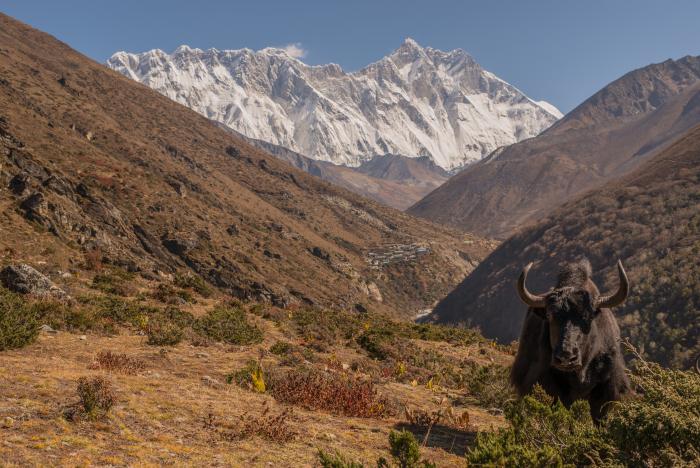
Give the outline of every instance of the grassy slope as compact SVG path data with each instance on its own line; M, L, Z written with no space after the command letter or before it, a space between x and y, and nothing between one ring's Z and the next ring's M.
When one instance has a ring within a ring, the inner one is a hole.
M259 315L248 313L248 320L262 329L265 337L259 345L237 346L218 343L194 347L189 340L172 347L149 346L138 328L124 324L117 327L117 335L88 330L86 337L59 321L56 325L64 329L55 334L42 332L35 343L21 349L0 351L0 459L9 464L104 465L150 465L155 464L245 466L312 466L320 449L343 452L358 460L372 462L387 452L387 436L390 430L409 428L422 438L426 428L408 424L401 408L390 417L356 418L279 403L268 393L260 394L227 382L226 375L244 366L250 359L261 359L267 376L278 370L310 366L320 371L332 367L330 374L342 379L368 379L374 382L379 393L399 405L407 404L414 410L434 411L446 402L459 414L467 410L471 424L465 429L444 424L434 427L422 453L442 466L461 464L466 447L474 442L476 430L502 426L502 417L489 414L485 408L463 400L470 393L463 387L435 385L433 389L426 388L428 378L418 377L417 386L378 370L382 366L396 367L388 361L372 361L354 341L334 340L324 342L324 351L315 351L320 345L297 331L290 318L303 311L253 307ZM70 422L63 417L65 407L76 402L77 378L106 375L114 384L118 401L105 419ZM296 434L290 442L271 441L257 435L230 441L222 439L205 421L214 421L217 428L238 420L278 414L289 408L293 413L284 425ZM455 364L463 360L479 365L508 365L510 356L484 342L464 346L416 339L410 341L412 349L422 349L432 359L443 359ZM135 375L90 368L99 351L111 351L139 359L146 367ZM142 306L164 307L149 297L158 284L136 278L130 286ZM301 349L305 349L306 364L289 363L291 353L273 354L266 350L281 340ZM196 303L181 306L182 310L200 317L223 298L205 299L196 295ZM88 274L74 280L82 295L98 297L102 294L91 288ZM367 370L343 371L332 364L357 362L363 363Z

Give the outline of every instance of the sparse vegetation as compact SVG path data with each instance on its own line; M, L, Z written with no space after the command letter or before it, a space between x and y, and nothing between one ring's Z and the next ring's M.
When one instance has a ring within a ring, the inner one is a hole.
M297 434L290 426L290 420L294 418L292 411L288 409L284 410L278 414L270 414L270 408L266 405L261 414L252 414L249 412L244 413L232 422L220 422L211 412L206 416L204 425L207 429L214 431L223 441L233 442L252 437L257 436L272 442L281 443L285 443L294 439Z
M247 319L245 310L240 307L234 307L226 305L219 305L212 310L206 315L198 319L194 324L195 331L214 340L237 345L248 345L261 342L263 337L262 331L256 326L249 323Z
M105 370L111 372L117 372L132 375L137 374L145 369L145 363L141 360L135 357L122 353L117 353L110 351L99 351L90 366L91 369L96 369Z
M85 268L89 271L101 272L103 267L102 259L103 255L100 249L96 248L88 251L84 253L84 258Z
M175 275L174 282L175 286L185 289L191 289L203 297L208 298L213 294L213 290L202 278L191 273L183 273Z
M107 271L99 273L94 276L92 282L92 287L105 293L113 295L124 296L129 296L135 293L136 289L133 284L134 274L118 268L112 268Z
M377 468L436 468L435 464L427 460L421 458L420 447L413 434L408 431L403 430L398 432L392 430L389 435L389 451L391 455L393 463L390 463L384 456L378 459L376 464ZM320 450L318 454L318 460L321 466L325 468L363 468L364 464L350 460L349 458L338 452L331 454Z
M0 287L0 351L8 349L20 348L31 343L36 339L39 329L39 312L36 307L30 304L21 296Z
M82 377L78 380L77 387L77 392L79 399L78 404L70 406L65 412L65 416L69 419L76 420L81 417L85 417L89 419L99 419L106 416L116 401L116 396L111 382L104 377L99 376L92 378Z
M483 432L478 435L476 446L468 451L467 459L472 465L521 466L580 466L585 465L610 466L697 466L700 461L700 377L695 373L662 369L658 364L648 363L639 359L631 376L639 396L615 404L607 418L597 427L591 419L587 402L578 400L568 410L550 397L540 388L521 400L513 400L506 405L506 418L511 426L496 432Z
M509 381L509 368L493 364L487 365L481 365L470 363L464 373L466 381L466 388L470 396L476 399L479 405L488 408L497 408L502 409L507 401L515 397L515 395Z
M187 290L175 287L167 283L159 283L152 294L153 298L165 304L176 305L183 303L194 303L194 296Z
M382 417L395 411L394 404L384 397L379 395L373 383L340 373L326 372L310 368L300 368L272 375L269 381L270 392L278 401L296 405L313 410L324 410L336 414L359 417Z
M147 344L155 346L174 346L181 342L184 336L184 329L171 321L161 319L162 315L156 315L149 320L146 328L147 340Z

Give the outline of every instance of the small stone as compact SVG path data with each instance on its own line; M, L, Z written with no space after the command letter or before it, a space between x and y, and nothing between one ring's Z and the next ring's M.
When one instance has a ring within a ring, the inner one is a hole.
M348 370L350 367L350 365L346 363L342 363L342 369L344 370Z
M203 384L210 387L215 388L217 388L221 386L220 382L210 376L206 375L201 378Z
M87 336L85 335L81 335L80 334L79 339L85 341L87 340Z
M50 326L46 324L43 324L39 329L41 332L53 334L57 333L57 331L55 330Z
M2 427L4 428L8 428L13 426L14 424L14 419L8 416L2 419Z
M207 358L210 356L207 353L203 352L199 352L195 354L195 357L200 358Z

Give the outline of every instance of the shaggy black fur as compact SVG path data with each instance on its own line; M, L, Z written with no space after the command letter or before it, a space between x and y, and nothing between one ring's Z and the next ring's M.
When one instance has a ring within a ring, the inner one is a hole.
M546 294L546 309L528 308L519 343L519 347L511 373L511 381L520 396L529 393L535 384L539 384L551 395L559 399L567 407L576 400L584 399L589 402L593 419L599 421L606 413L609 402L618 400L630 390L620 346L620 332L615 318L610 309L593 307L600 293L592 280L591 264L586 259L565 266L559 273L556 287ZM563 369L554 365L560 355L578 356L578 362L570 369Z

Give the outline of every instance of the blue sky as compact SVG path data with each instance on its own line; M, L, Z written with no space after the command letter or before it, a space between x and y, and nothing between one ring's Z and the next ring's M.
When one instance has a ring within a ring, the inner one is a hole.
M422 45L447 50L462 48L474 56L483 66L521 89L532 98L548 100L566 112L612 80L633 69L669 58L700 54L700 0L651 1L593 0L567 1L563 0L397 1L377 0L332 1L271 1L261 0L235 1L127 0L115 1L93 0L0 0L0 10L56 36L81 52L103 63L116 50L139 52L155 48L171 51L183 43L198 48L234 48L296 45L305 62L312 64L335 62L347 70L355 70L380 58L399 46L405 37L412 37Z

